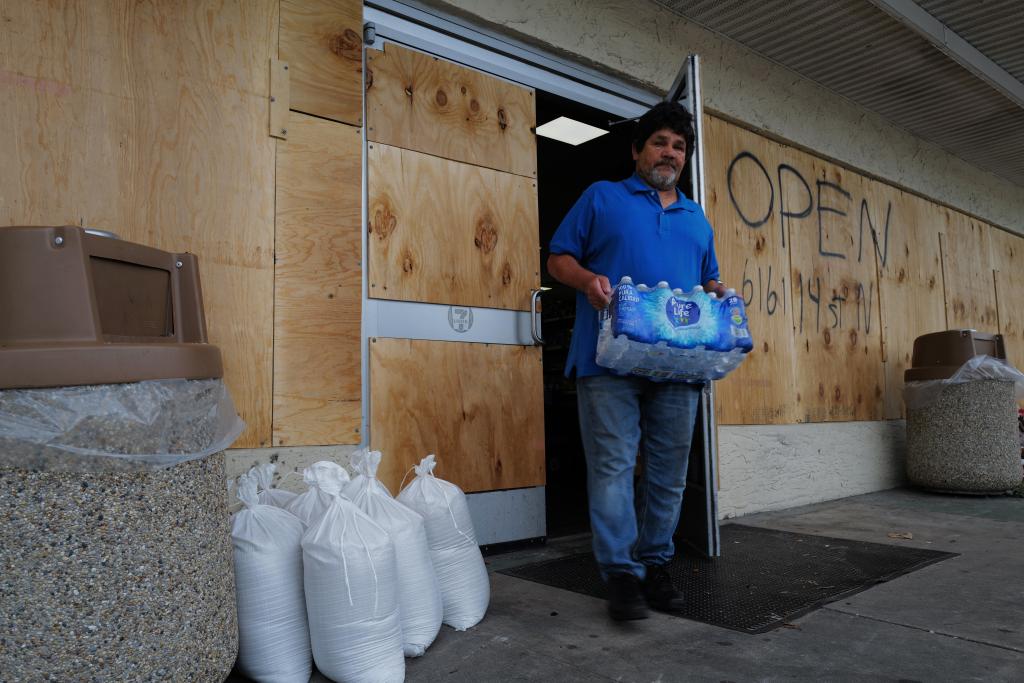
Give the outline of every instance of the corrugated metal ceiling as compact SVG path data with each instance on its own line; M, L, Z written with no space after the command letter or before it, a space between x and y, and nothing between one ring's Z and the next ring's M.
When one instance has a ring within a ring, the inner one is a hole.
M788 0L655 0L676 13L721 34L878 114L912 133L985 170L1024 187L1024 109L931 44L926 39L866 0ZM918 4L1020 81L1024 70L1024 13L1019 0L921 0Z
M918 5L974 46L1019 81L1024 81L1024 4L1019 0L986 0L982 1L948 0L918 0Z

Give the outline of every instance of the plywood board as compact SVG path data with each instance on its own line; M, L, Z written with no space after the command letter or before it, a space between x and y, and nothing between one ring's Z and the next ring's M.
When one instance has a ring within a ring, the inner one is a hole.
M995 228L990 227L989 234L992 266L995 272L995 279L998 309L999 332L1003 335L1008 359L1015 367L1024 371L1024 238Z
M289 126L289 139L278 143L277 172L277 212L274 327L273 441L275 446L351 444L360 442L361 404L360 326L361 316L361 186L361 134L358 128L293 112Z
M793 321L790 299L788 240L783 237L784 226L778 208L779 201L769 172L774 175L778 165L779 146L762 137L713 117L705 117L705 146L707 159L708 217L714 228L717 254L723 281L743 296L756 348L738 369L716 386L716 416L720 424L774 424L795 422L797 415L792 388L795 381ZM796 207L806 200L794 195L792 179L786 176L784 207Z
M869 228L861 229L870 216L877 222L880 210L870 192L873 183L843 168L709 116L706 126L710 218L716 230L716 245L724 280L744 295L756 348L740 369L719 385L722 424L881 419L883 383L877 273Z
M864 248L874 250L879 275L880 297L885 378L884 415L886 419L897 419L905 416L902 396L904 371L911 366L913 342L920 335L945 329L945 308L939 238L939 232L944 223L944 209L920 198L879 183L873 183L867 191L871 206L878 209L864 227L867 232L874 230L875 239L865 241Z
M368 144L368 218L369 296L377 298L522 310L529 310L530 290L539 286L538 219L536 180L376 143Z
M945 227L942 232L942 263L945 282L946 319L947 329L975 329L981 332L995 333L998 326L995 287L992 275L992 265L989 248L989 227L983 222L944 208Z
M267 136L269 61L277 50L278 2L263 0L242 3L211 0L165 3L99 2L79 0L56 5L31 2L4 3L4 39L0 44L0 219L4 224L83 225L113 231L125 239L172 251L190 251L199 257L210 341L222 349L227 384L247 427L236 446L270 446L271 429L271 357L273 293L274 142Z
M394 493L409 468L430 452L436 454L438 464L435 474L470 492L543 485L545 480L543 396L540 347L378 338L370 343L371 447L384 453L378 476Z
M381 50L367 50L366 97L368 140L535 178L536 174L536 153L533 129L536 124L534 94L533 90L415 51L388 44Z
M291 89L290 95L291 109L358 126L362 124L362 3L358 0L281 0L280 59L288 63Z
M807 180L814 193L814 212L791 224L793 297L796 331L797 400L803 421L880 420L883 415L884 377L882 368L879 294L875 257L871 249L870 231L865 223L868 215L878 217L886 208L872 205L869 181L847 170L792 149L786 155L790 164L807 169Z

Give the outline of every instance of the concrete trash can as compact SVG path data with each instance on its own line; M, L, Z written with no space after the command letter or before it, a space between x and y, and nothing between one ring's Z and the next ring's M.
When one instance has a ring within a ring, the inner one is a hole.
M1003 493L1020 485L1022 477L1017 428L1017 402L1024 394L1024 375L1006 363L1002 336L967 330L952 330L920 336L915 341L911 368L906 370L904 396L907 409L907 475L911 483L922 488L947 492L983 494Z
M221 681L230 673L237 655L237 624L223 453L243 428L223 383L219 350L207 343L196 257L186 254L171 254L68 227L54 228L0 228L0 396L0 619L0 669L5 680L146 681L164 680Z

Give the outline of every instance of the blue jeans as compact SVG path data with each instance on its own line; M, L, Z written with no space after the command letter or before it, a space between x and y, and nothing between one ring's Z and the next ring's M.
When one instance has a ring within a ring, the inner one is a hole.
M673 535L677 525L686 481L688 460L701 386L682 383L657 383L639 377L600 375L578 378L577 386L580 427L587 464L589 505L594 553L603 578L615 573L631 573L641 578L645 576L645 565L664 564L674 556ZM634 502L634 473L638 451L644 455L644 469Z

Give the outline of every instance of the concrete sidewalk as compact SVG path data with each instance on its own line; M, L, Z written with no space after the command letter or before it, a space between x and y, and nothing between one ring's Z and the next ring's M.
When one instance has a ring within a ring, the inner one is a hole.
M775 529L882 543L909 545L961 554L826 606L764 635L750 635L656 613L648 620L619 624L609 621L601 600L494 573L504 568L579 551L589 540L579 537L550 541L546 546L488 557L492 583L491 607L483 623L461 634L445 626L425 657L407 661L407 681L758 681L763 680L1024 681L1024 498L943 496L903 490L893 490L778 512L742 517L738 522ZM889 532L910 532L912 540L890 539Z

